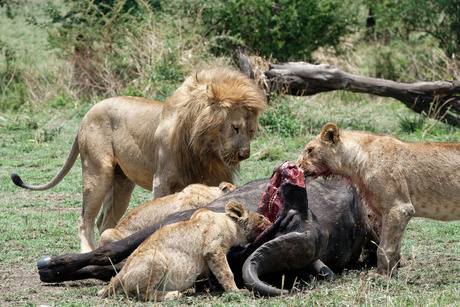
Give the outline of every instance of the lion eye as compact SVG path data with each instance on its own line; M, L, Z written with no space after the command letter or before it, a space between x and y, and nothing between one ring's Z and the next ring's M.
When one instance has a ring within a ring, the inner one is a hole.
M313 150L313 148L309 148L306 150L306 154L310 154Z
M232 127L236 134L239 134L239 128L232 125Z

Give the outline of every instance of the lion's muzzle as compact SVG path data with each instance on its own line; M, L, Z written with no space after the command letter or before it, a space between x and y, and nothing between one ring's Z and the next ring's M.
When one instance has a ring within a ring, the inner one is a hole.
M241 151L238 152L237 159L238 161L242 161L249 158L250 156L250 150L248 149Z

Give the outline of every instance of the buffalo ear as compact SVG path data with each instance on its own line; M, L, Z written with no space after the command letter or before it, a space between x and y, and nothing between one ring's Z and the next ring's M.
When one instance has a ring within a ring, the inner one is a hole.
M237 203L232 201L227 204L225 208L226 212L226 214L235 219L238 219L247 217L247 212L241 204Z
M324 142L331 145L337 145L340 140L339 130L337 126L333 123L329 123L325 125L324 125L320 134L320 139Z

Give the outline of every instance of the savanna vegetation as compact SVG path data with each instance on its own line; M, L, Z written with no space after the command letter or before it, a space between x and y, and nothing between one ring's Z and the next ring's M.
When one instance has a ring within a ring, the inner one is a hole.
M423 80L460 80L458 55L460 50L460 7L457 1L412 0L360 1L317 0L309 1L232 0L228 1L184 0L64 1L0 0L0 305L21 306L47 305L52 306L137 305L144 303L119 296L111 300L98 300L96 293L104 284L93 280L47 285L39 281L35 262L43 255L79 252L76 222L81 210L81 170L79 161L59 186L45 192L32 192L19 189L10 182L9 175L15 171L30 183L42 183L52 178L64 161L82 117L89 108L103 98L118 95L134 95L164 101L191 72L198 68L225 65L237 66L236 49L271 61L307 61L313 63L329 63L351 73L408 82ZM186 293L181 299L161 305L224 306L273 306L322 305L456 306L460 304L460 221L445 223L423 219L412 219L403 240L403 264L398 278L390 281L369 282L365 270L347 270L331 283L315 282L306 285L293 297L269 298L220 293ZM460 129L443 123L442 118L435 119L415 113L396 100L344 92L333 92L307 97L273 96L269 110L260 118L260 132L253 143L251 157L242 163L237 183L270 176L274 167L285 160L295 160L308 139L317 134L325 123L334 122L344 129L358 129L389 133L408 141L460 142ZM136 187L130 207L138 206L150 199L151 193Z

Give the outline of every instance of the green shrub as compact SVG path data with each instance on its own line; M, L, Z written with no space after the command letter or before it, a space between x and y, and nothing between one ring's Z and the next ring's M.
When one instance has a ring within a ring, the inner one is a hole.
M203 23L209 27L208 36L215 36L216 40L214 44L215 50L225 53L241 41L244 47L260 55L268 57L272 56L280 61L295 60L312 60L312 52L323 46L329 46L336 47L343 36L356 30L357 18L356 7L347 2L332 0L315 0L311 1L295 0L282 0L278 1L266 0L233 0L229 1L203 1Z
M50 22L45 23L33 22L38 26L48 29L50 47L55 48L60 58L69 63L72 71L71 86L78 91L79 96L89 97L96 96L104 97L125 94L133 94L150 97L159 100L165 100L190 71L208 59L207 50L195 22L188 18L190 12L172 16L169 9L170 5L159 1L148 2L136 1L104 1L82 0L84 1L69 1L68 8L48 3L46 9Z
M70 1L67 7L48 2L45 9L50 21L41 23L34 20L34 16L29 16L31 23L47 29L49 46L58 50L59 57L72 64L72 84L78 91L80 95L116 95L118 90L129 82L133 75L135 70L125 52L127 33L132 32L141 21L143 7L139 1L131 0L117 1L84 0L80 1Z
M441 49L443 49L447 56L450 57L460 51L460 7L458 1L446 0L387 0L385 1L368 1L368 6L372 8L376 22L375 26L376 34L388 40L399 38L409 39L410 34L414 32L422 33L429 36L436 38Z

